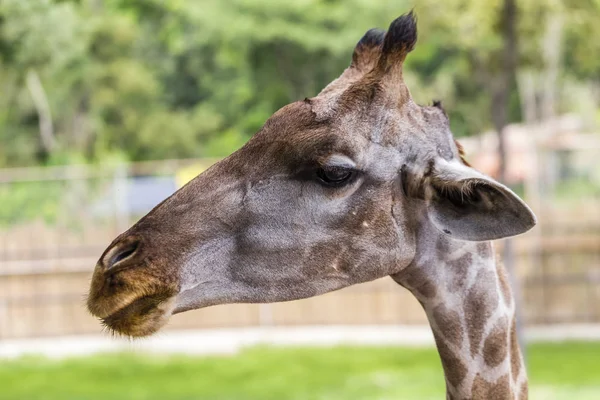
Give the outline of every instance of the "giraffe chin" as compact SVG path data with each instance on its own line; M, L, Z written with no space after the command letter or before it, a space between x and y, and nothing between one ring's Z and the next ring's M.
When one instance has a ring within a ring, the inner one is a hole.
M118 335L133 337L142 337L149 336L155 333L167 324L172 314L175 307L175 296L160 293L152 295L138 298L122 308L106 317L100 319L108 330Z

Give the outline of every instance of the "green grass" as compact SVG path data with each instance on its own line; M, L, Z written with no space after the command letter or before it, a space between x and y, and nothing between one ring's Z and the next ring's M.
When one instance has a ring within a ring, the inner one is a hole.
M336 400L373 399L444 399L444 387L441 367L437 354L433 349L341 347L323 349L311 348L276 348L256 347L233 356L205 357L161 356L144 356L127 353L68 359L60 361L28 357L12 361L0 361L0 399L5 400L117 400L121 399L192 400L259 400L310 399ZM536 344L528 348L531 399L600 399L600 343L564 343L560 344Z

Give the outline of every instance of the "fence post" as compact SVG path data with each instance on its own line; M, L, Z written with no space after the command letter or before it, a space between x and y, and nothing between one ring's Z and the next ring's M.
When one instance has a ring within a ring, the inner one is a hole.
M0 341L2 340L4 336L8 336L6 331L5 333L5 331L7 326L9 326L9 324L5 321L8 321L8 311L7 300L5 299L0 299Z
M272 304L259 304L259 326L263 327L264 326L272 326L274 321L273 320Z
M123 232L130 226L130 214L129 205L127 201L128 197L128 166L125 164L120 164L116 167L113 179L116 225L119 232Z

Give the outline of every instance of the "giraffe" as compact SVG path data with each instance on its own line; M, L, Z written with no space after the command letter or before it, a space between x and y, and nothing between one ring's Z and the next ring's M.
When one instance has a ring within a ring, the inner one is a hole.
M534 227L537 219L524 202L508 188L468 166L450 130L448 117L438 101L427 107L414 103L402 76L403 62L417 42L416 20L412 12L396 18L386 31L371 28L356 45L350 66L316 96L289 104L275 113L243 147L204 172L153 209L107 247L94 269L87 303L89 311L113 331L133 337L152 335L167 323L172 314L225 303L266 303L306 298L388 276L413 293L426 311L443 365L448 399L527 399L527 377L515 331L515 305L504 268L495 261L491 240L520 234Z

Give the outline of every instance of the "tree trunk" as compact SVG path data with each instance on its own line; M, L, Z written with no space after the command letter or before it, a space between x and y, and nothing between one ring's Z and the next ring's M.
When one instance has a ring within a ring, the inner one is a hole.
M517 74L517 86L519 93L523 118L526 125L533 125L539 121L538 103L536 85L536 79L534 71L527 69L525 70L520 70Z
M517 11L515 0L504 0L499 22L499 30L503 40L503 48L500 55L501 59L501 68L493 79L492 84L492 121L498 136L498 156L499 160L498 173L498 179L504 182L506 179L506 148L504 131L509 121L508 113L511 88L516 76L517 52L517 37L516 33Z
M56 142L53 129L53 125L50 107L44 88L38 75L34 70L30 70L27 74L26 79L26 84L31 96L38 115L40 134L40 139L43 149L46 154L51 154L56 146Z
M556 12L549 16L543 42L543 51L545 62L545 66L543 86L542 115L542 120L549 120L555 117L556 113L556 91L561 61L561 47L563 28L563 18L561 12Z

